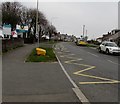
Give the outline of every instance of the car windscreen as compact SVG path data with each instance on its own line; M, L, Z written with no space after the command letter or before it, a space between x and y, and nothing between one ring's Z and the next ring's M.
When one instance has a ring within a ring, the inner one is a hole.
M107 43L104 45L112 47L117 47L117 44L113 43Z

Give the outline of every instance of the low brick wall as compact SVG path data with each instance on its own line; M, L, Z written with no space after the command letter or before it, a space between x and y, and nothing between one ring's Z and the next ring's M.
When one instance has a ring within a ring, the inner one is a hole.
M18 38L16 39L3 39L2 42L2 50L3 52L16 48L24 45L24 40L22 38Z

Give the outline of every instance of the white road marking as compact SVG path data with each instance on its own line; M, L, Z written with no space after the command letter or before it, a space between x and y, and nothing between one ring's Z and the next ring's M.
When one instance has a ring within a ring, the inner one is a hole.
M55 54L58 61L63 71L69 80L75 88L73 88L73 90L78 98L79 98L80 102L82 102L84 104L86 102L89 104L91 103L89 101L79 88L76 84L71 78L69 75L60 61L57 55Z
M57 56L56 56L59 63L61 67L65 74L73 85L74 87L78 87L68 74L65 69L64 67Z
M79 88L73 88L73 90L78 97L80 101L84 104L87 104L85 103L89 104L91 103L87 100L89 99L84 98L85 96L81 91Z
M100 57L98 56L97 55L90 52L86 52L96 57Z
M120 65L120 64L114 62L110 60L107 60L110 62L114 64Z

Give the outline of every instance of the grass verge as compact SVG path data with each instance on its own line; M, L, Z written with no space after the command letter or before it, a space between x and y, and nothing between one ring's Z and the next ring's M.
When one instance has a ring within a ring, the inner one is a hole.
M88 47L98 47L98 45L90 44L85 45Z
M34 48L26 60L26 62L53 62L57 61L57 59L54 53L52 48L45 48L41 47L41 48L46 50L46 55L44 56L39 55L41 56L39 56L37 55L36 50L35 48Z

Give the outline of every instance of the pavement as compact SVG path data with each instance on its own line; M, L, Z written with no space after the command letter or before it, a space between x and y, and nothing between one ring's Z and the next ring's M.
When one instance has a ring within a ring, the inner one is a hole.
M41 62L36 63L30 62L25 62L26 57L28 56L32 49L36 47L36 44L32 44L34 45L26 45L23 47L18 48L7 53L3 55L2 64L2 98L3 102L80 102L80 101L76 95L73 90L74 86L71 84L67 77L62 70L61 67L58 62L45 63Z
M68 42L64 42L56 45L55 50L56 48L56 53L62 65L72 80L81 91L83 95L87 98L89 102L98 103L96 102L118 104L120 97L119 99L118 93L120 88L119 85L120 81L118 77L118 71L120 64L118 60L120 56L111 55L107 55L102 53L100 53L94 48L88 47L76 46L75 43Z

